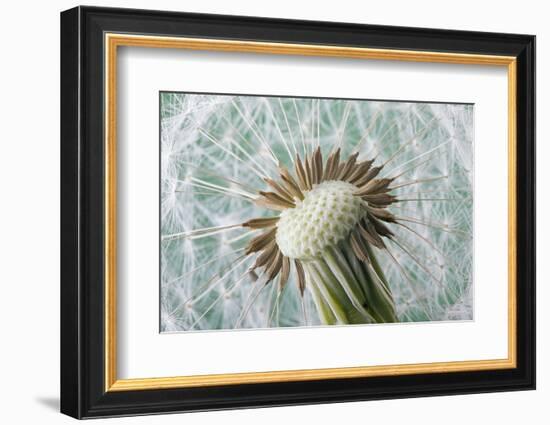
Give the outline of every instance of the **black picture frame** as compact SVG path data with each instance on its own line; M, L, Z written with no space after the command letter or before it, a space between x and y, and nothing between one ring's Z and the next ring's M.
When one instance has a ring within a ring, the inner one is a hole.
M81 418L321 403L535 389L535 37L530 35L489 33L260 18L90 7L77 7L61 13L61 412L76 418ZM111 392L105 392L104 291L104 177L105 173L103 136L104 132L104 32L131 33L287 43L302 43L322 45L514 56L517 60L517 366L512 369L288 382Z

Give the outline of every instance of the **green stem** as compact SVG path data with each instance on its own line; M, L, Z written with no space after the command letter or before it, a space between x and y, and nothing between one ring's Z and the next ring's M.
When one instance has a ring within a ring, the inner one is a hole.
M304 262L304 269L308 275L312 293L321 321L326 324L334 324L335 320L338 324L356 324L397 322L394 303L388 283L372 249L368 246L371 264L366 264L357 260L354 254L349 242L345 241L336 246L325 249L319 258L308 262Z
M321 321L325 324L331 325L344 322L346 323L345 315L340 307L340 303L335 302L334 298L330 296L327 288L328 284L322 277L314 267L312 263L304 263L304 269L308 277L309 286Z
M369 246L367 245L366 247L374 270L381 282L383 283L388 294L391 294L391 292L389 284L378 261L373 249Z

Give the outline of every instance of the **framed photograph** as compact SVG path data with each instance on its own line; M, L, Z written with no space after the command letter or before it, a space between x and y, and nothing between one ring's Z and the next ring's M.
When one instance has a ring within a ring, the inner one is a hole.
M535 385L535 36L87 7L78 7L61 13L61 190L62 194L61 361L61 412L81 418L532 389Z

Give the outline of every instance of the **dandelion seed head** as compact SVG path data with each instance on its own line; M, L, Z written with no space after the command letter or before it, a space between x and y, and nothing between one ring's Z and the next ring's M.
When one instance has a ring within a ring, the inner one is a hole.
M298 202L295 208L284 210L277 225L276 241L279 247L284 255L293 259L301 259L305 260L314 258L320 254L327 246L335 244L349 235L350 231L364 215L361 199L353 195L357 189L354 185L341 181L327 181L317 185L311 190L305 193L304 200Z

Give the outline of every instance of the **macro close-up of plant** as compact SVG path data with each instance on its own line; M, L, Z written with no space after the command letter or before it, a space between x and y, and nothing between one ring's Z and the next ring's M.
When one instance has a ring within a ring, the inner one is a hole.
M161 274L161 332L202 330L465 320L473 319L472 230L473 105L411 102L199 94L162 92L160 96L161 122Z

